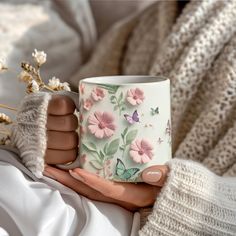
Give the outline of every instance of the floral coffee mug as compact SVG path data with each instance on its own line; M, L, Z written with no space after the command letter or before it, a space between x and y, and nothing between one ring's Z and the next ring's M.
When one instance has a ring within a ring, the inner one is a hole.
M169 80L163 77L147 76L104 76L84 79L80 81L79 88L79 134L80 138L78 163L80 167L103 177L114 181L131 182L141 182L140 174L146 168L155 165L160 165L171 159L171 130L170 107L170 84Z

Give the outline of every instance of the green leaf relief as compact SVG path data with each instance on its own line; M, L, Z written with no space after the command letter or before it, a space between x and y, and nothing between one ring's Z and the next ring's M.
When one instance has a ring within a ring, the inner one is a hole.
M108 143L106 143L103 149L103 151L105 154L106 155L107 155L108 145Z
M110 156L115 154L117 152L119 145L119 139L116 139L112 141L109 145L107 149L106 155Z
M99 170L103 169L103 167L99 161L95 160L91 160L89 163L94 169Z
M131 144L134 139L136 138L138 131L139 130L131 130L131 132L130 130L126 136L126 145L127 145Z
M82 142L82 147L88 152L97 152L96 147L94 144L90 143L86 145L83 143Z

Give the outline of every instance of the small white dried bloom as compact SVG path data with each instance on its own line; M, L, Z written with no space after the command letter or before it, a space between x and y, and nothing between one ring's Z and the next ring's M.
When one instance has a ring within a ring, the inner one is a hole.
M69 83L65 82L61 84L63 90L67 91L71 91L71 89L69 85Z
M32 77L28 72L24 71L22 71L19 76L20 81L25 82L31 82L33 78Z
M27 87L27 93L35 93L39 91L39 87L38 83L34 80L32 80Z
M59 79L60 78L56 78L55 76L51 79L49 79L48 85L51 89L55 90L59 90L58 89L61 85L61 83Z
M3 113L0 113L0 123L3 123L7 125L12 123L12 121L10 117Z
M5 59L1 58L0 59L0 71L6 70L7 69Z
M46 62L47 54L43 51L37 51L37 48L36 50L35 48L34 53L32 53L32 56L36 62L40 66Z

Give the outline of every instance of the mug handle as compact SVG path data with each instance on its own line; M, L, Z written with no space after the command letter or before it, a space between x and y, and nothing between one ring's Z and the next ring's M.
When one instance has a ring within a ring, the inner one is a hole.
M79 113L79 93L78 93L71 91L58 91L56 94L64 95L70 97L74 102L76 106L76 109ZM79 155L77 155L77 158L73 162L65 164L60 164L56 165L58 168L66 170L73 169L79 167Z

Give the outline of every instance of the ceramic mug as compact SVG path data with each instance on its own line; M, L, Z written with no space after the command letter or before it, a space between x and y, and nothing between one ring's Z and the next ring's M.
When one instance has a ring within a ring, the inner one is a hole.
M170 83L168 79L163 77L147 76L105 76L103 77L94 77L81 80L79 86L79 96L78 100L79 104L79 154L76 162L66 167L70 168L79 167L106 178L114 181L131 182L141 182L140 173L146 168L155 165L161 165L171 159L171 127L170 104Z

